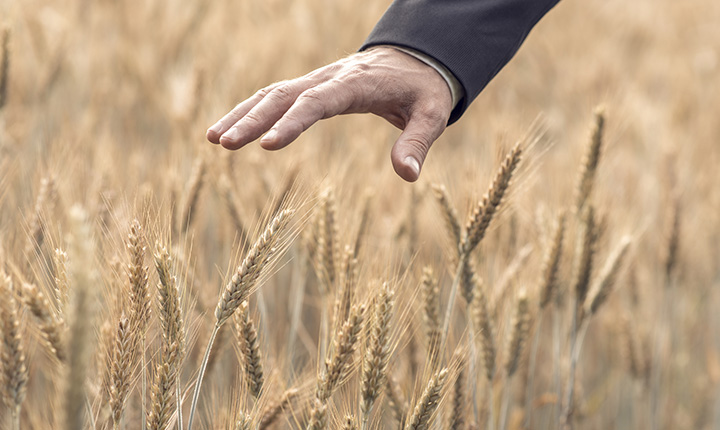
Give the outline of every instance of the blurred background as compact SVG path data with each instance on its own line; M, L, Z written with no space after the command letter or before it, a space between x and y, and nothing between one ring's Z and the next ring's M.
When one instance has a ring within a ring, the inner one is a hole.
M720 97L720 2L709 0L562 0L534 29L514 59L495 78L458 122L447 129L432 149L419 182L408 185L394 175L388 153L399 131L378 117L353 115L320 122L282 152L266 152L254 144L233 153L204 141L205 130L236 104L269 83L298 76L355 52L389 4L388 0L342 1L318 0L144 0L0 0L0 23L5 26L7 72L0 112L0 239L6 260L22 261L42 180L52 177L62 202L86 206L106 244L99 259L110 261L121 246L128 220L145 210L150 228L167 234L200 159L207 184L193 215L193 239L181 239L197 258L192 265L201 288L196 299L210 314L219 286L237 254L218 183L222 173L229 175L248 226L259 224L288 177L296 178L309 190L332 184L343 223L358 220L364 190L374 189L373 226L368 232L366 268L380 267L387 273L402 271L415 289L423 263L447 264L443 229L433 198L417 203L433 183L445 183L462 217L483 194L504 154L517 141L537 141L527 153L506 210L497 220L479 266L488 279L497 279L527 244L534 248L516 283L533 284L539 272L550 222L561 208L570 204L596 106L604 106L607 124L593 199L608 228L600 253L603 260L621 235L633 236L632 260L598 323L590 327L580 363L582 408L578 428L651 428L650 399L655 397L656 428L720 428ZM660 358L662 383L638 382L627 376L618 327L626 318L648 345L665 333L671 340L647 353ZM408 209L417 212L416 254L408 256L403 226ZM57 224L47 220L46 235L58 246L66 230L60 215ZM671 236L678 237L673 274L663 272ZM44 428L44 418L27 418L28 428ZM37 400L28 397L25 408L33 415ZM648 385L661 393L654 397L645 395ZM142 206L150 199L156 207L155 213ZM660 320L668 324L658 336Z

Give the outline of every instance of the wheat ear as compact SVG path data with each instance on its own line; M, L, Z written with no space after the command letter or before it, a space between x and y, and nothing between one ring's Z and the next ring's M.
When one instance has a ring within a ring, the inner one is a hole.
M425 331L428 344L430 351L434 350L439 340L440 334L440 297L438 281L431 266L424 267L421 282L421 290L423 310L423 320L425 324Z
M480 345L483 356L483 362L485 370L485 375L488 381L492 382L495 372L495 368L496 346L492 321L490 317L486 295L484 288L479 282L476 282L477 286L475 290L474 298L471 309L474 329L479 332L479 337Z
M130 225L130 230L127 237L126 245L129 256L129 262L127 266L127 273L130 286L130 315L129 320L133 341L133 358L136 362L132 367L136 369L139 359L139 370L141 374L141 406L142 426L144 430L146 426L146 418L147 368L145 362L145 349L146 333L151 316L152 302L148 282L148 268L144 262L146 250L146 241L141 224L135 218Z
M63 340L65 333L65 326L64 322L54 314L48 301L45 296L34 284L23 284L23 299L30 312L38 322L41 333L52 354L61 362L65 361L66 357L66 352Z
M347 414L344 418L342 426L342 430L357 430L357 424L355 418L352 414Z
M338 330L333 341L332 356L326 361L326 365L318 380L317 394L317 398L325 404L344 376L355 352L362 327L365 309L365 305L357 305L352 308L349 317Z
M457 249L457 246L462 242L462 231L458 215L445 186L441 184L434 184L432 187L433 194L439 205L444 222L453 242L453 246Z
M565 213L561 212L557 219L552 237L550 241L543 260L542 279L540 287L540 308L543 309L551 302L556 293L557 287L557 280L562 252L565 227Z
M146 248L142 228L138 220L134 219L131 224L127 239L127 245L130 261L127 267L128 278L130 286L130 315L129 320L132 330L138 330L136 337L144 337L148 324L151 311L151 299L148 284L148 268L144 265L144 261Z
M432 418L439 405L442 395L442 391L448 375L448 370L445 368L433 375L420 398L418 400L412 414L407 421L406 430L425 430L429 429L432 422Z
M115 335L114 344L112 351L110 378L111 382L110 389L110 404L112 413L113 427L116 430L120 429L123 411L126 399L129 393L131 378L134 350L133 339L129 320L123 313L120 318Z
M293 211L289 210L283 210L276 215L268 225L263 233L253 245L229 282L224 289L215 311L216 327L222 326L248 296L260 277L263 270L268 264L276 253L275 245L287 226Z
M538 348L539 346L541 329L544 315L542 311L548 307L553 302L557 303L559 295L558 281L557 281L564 240L566 214L563 210L558 216L554 226L554 230L545 251L542 268L542 276L539 290L540 292L540 299L539 306L540 310L533 338L528 366L528 371L529 375L526 390L526 408L524 420L524 426L529 428L533 412L532 402L530 400L534 394L535 368Z
M3 298L0 302L0 350L0 380L2 387L2 393L7 409L11 411L14 430L20 430L20 410L26 391L26 386L28 379L28 372L25 353L22 344L22 336L17 304L12 281L10 277L0 270L0 294Z
M68 257L66 252L58 248L55 251L54 256L55 278L55 291L61 310L67 305L69 292L69 282L67 270L68 264Z
M291 404L292 400L298 395L299 391L294 388L292 388L285 391L280 401L278 401L266 407L260 415L260 421L258 425L258 430L264 430L270 427Z
M185 202L181 213L180 226L180 230L183 234L187 232L193 220L193 216L197 209L199 198L204 182L206 166L202 158L198 158L193 166L186 195Z
M239 412L238 417L235 422L234 430L251 430L253 427L253 421L250 415L243 412Z
M674 196L671 208L671 212L667 222L664 233L665 246L662 255L666 286L670 285L677 265L680 236L680 230L681 208L678 196Z
M340 324L341 324L347 319L355 296L355 292L358 276L358 261L355 255L353 248L347 245L342 256L339 284L339 292L336 301L332 327L336 328Z
M29 223L29 229L30 233L26 249L26 253L29 257L33 250L38 251L44 242L45 234L45 227L43 223L43 213L50 211L54 204L57 197L57 191L54 179L49 176L41 178L40 186L31 217Z
M322 293L327 294L334 283L336 278L335 263L337 233L335 200L334 195L331 189L327 189L322 194L320 198L318 222L318 234L316 237L317 242L315 254L317 267L321 282Z
M483 238L494 215L497 211L502 201L504 195L510 184L510 181L520 161L522 151L519 142L505 158L487 192L470 215L465 228L465 233L460 248L462 254L466 255L470 254Z
M371 203L373 194L372 190L368 189L363 193L361 206L362 208L357 233L355 239L353 250L353 255L358 256L360 252L362 244L366 237L370 222L370 215Z
M505 369L507 381L503 389L502 402L500 412L500 421L499 430L505 430L510 399L511 384L514 375L518 368L523 350L525 344L529 335L530 325L530 315L528 298L525 291L521 291L518 296L511 334L509 338L508 346L506 354Z
M91 231L86 212L78 206L74 206L69 213L72 224L72 236L70 241L71 269L71 282L74 287L71 299L70 318L66 348L68 353L63 397L63 429L68 430L75 430L85 427L85 419L86 399L85 386L90 344L90 323L92 311L91 300L91 289L95 282L93 269L94 247Z
M322 430L326 428L327 424L327 404L316 398L313 401L310 417L307 427L307 430Z
M465 428L465 408L467 400L465 393L465 363L463 359L459 366L459 369L454 382L452 404L452 409L448 425L448 430L461 430Z
M512 330L508 345L506 357L505 368L508 378L512 377L517 370L524 346L527 340L530 328L530 318L529 303L527 295L524 291L521 291L518 296Z
M207 344L194 389L187 430L191 430L203 379L214 341L220 328L233 314L247 297L260 278L264 268L271 264L278 251L275 246L285 230L294 211L290 210L283 210L276 215L267 226L263 233L252 246L230 281L225 287L216 307L215 312L216 322Z
M595 248L596 232L594 210L592 206L587 206L584 212L582 220L582 228L577 247L577 259L573 287L575 294L577 306L582 306L587 296L590 281L592 273Z
M360 407L361 417L361 428L366 429L369 420L373 405L383 389L387 375L388 362L391 350L390 339L391 320L394 312L394 300L395 292L386 281L383 286L378 297L376 298L367 342L368 348L365 352L362 368L361 395Z
M240 352L243 369L244 369L248 387L251 395L257 399L260 395L261 390L264 382L264 375L262 361L262 357L258 340L257 331L253 322L250 318L249 305L245 300L241 305L235 319L235 325L240 347Z
M7 95L8 91L7 91L9 79L10 51L10 44L11 34L9 26L3 26L1 31L0 48L0 112L7 103L8 96Z
M631 239L628 235L622 238L618 247L608 259L599 276L599 280L594 286L588 298L585 303L585 313L589 316L597 312L600 307L607 299L615 283L622 264L624 261L631 243Z
M176 384L179 384L179 374L185 346L185 331L180 300L180 292L173 274L172 259L166 247L157 243L154 255L155 264L159 279L158 289L158 316L160 320L162 342L160 360L157 364L155 378L151 388L151 405L147 420L147 427L152 430L165 429L172 413L174 395ZM180 405L176 404L178 411L178 419L180 419Z
M588 143L579 174L576 190L576 199L575 212L581 214L591 193L594 185L597 168L599 163L603 138L605 119L604 108L600 107L595 109L593 124L591 132L591 137Z
M226 174L222 174L217 182L220 189L220 193L223 201L228 210L230 217L237 232L239 241L241 244L246 242L248 236L238 205L238 199L233 189L229 178Z
M403 426L407 412L408 406L397 380L393 377L389 375L386 379L386 397L394 418L397 422L399 428L403 428Z

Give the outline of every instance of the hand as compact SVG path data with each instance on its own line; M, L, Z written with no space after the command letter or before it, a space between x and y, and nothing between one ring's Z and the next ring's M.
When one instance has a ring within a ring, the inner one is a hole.
M228 149L236 150L264 135L260 141L262 148L276 150L285 147L318 120L349 113L372 113L382 117L403 131L392 148L391 159L396 173L406 181L412 182L418 179L422 165L432 144L444 130L452 109L451 92L444 79L431 67L409 55L389 47L377 47L342 59L299 78L270 85L238 105L207 131L207 139Z

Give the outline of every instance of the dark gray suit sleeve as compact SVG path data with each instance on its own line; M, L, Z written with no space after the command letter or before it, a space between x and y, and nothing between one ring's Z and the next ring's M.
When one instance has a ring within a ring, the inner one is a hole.
M361 48L363 50L376 45L393 45L409 47L432 57L453 73L463 87L465 94L452 112L449 123L455 122L490 81L514 55L532 28L559 0L395 0L378 23Z

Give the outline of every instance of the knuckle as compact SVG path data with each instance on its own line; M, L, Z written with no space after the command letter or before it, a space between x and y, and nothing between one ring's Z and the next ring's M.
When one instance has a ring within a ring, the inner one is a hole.
M243 117L242 122L247 126L252 127L260 125L261 121L261 118L255 112L251 111L250 111Z
M356 63L346 72L345 77L350 81L364 81L368 79L372 74L371 70L371 66L365 63Z
M276 86L272 85L263 88L257 91L255 94L256 97L263 98L267 96L274 88Z
M303 92L299 97L300 101L318 104L322 104L325 97L325 93L321 90L316 87L313 87Z
M287 84L281 84L272 90L268 95L268 96L281 101L286 101L292 98L293 92L291 85Z

